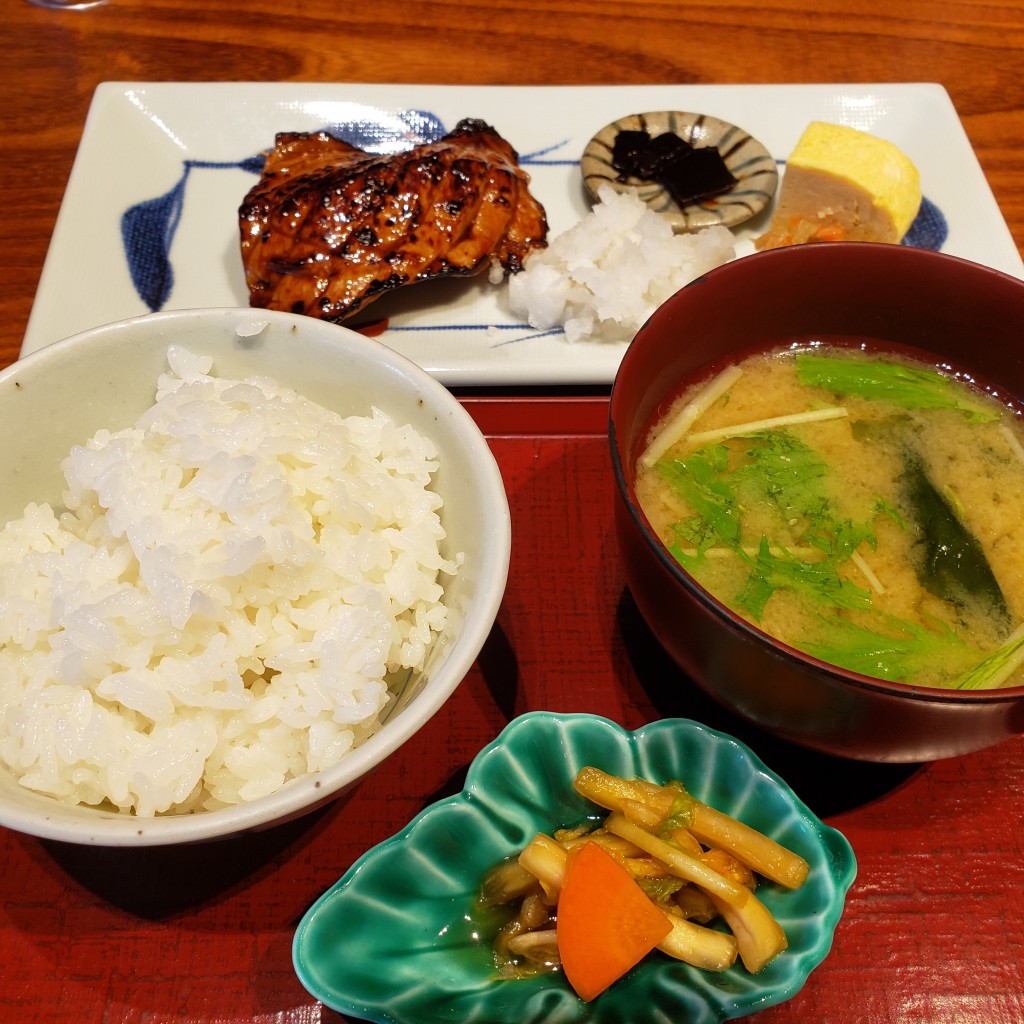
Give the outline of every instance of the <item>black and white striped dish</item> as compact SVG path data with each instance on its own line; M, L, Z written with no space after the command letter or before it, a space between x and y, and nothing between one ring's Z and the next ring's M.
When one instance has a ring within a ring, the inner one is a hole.
M635 190L648 207L669 219L677 232L693 231L717 224L735 226L755 216L765 208L774 196L778 185L778 172L775 160L763 145L741 128L709 115L674 111L659 111L625 116L602 128L585 147L580 163L585 187L596 199L600 185L607 183L618 191ZM619 131L646 130L653 138L670 131L696 147L715 146L738 183L729 192L680 207L659 183L627 177L622 179L612 164L613 146Z

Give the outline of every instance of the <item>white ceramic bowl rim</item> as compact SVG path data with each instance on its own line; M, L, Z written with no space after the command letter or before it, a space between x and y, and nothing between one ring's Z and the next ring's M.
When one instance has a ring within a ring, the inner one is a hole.
M282 823L306 813L355 782L402 745L441 708L469 671L493 626L507 578L511 544L511 528L507 498L499 468L482 433L461 404L442 384L415 363L379 342L343 327L294 314L238 308L174 310L141 316L88 330L45 347L0 371L0 403L8 388L22 388L24 383L51 374L71 360L77 363L80 350L123 343L137 334L161 340L160 351L165 354L170 338L183 344L178 332L206 327L223 335L231 333L236 344L244 346L268 329L276 336L308 335L322 354L330 345L349 353L367 366L371 361L388 380L398 381L400 391L419 394L419 404L434 412L439 431L461 448L460 492L473 491L485 514L487 543L470 556L478 562L477 586L466 608L459 634L423 688L377 732L330 769L293 780L271 795L215 811L145 818L112 811L63 804L51 798L24 790L25 799L12 806L0 790L0 825L43 838L107 846L149 846L209 840ZM198 340L193 347L198 354L204 346ZM255 367L252 373L275 375Z

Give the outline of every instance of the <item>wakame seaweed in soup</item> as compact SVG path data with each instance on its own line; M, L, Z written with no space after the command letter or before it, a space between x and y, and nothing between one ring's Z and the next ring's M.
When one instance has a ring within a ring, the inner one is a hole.
M1024 449L1018 415L999 401L953 375L893 354L869 354L854 348L817 346L755 355L684 392L653 431L638 466L636 496L651 525L679 563L717 599L779 640L834 665L878 678L929 686L970 689L1016 684L1024 680Z

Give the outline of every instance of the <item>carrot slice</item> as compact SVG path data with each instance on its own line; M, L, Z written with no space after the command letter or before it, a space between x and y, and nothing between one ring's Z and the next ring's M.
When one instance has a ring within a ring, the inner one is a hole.
M815 241L843 241L846 237L846 233L844 229L841 225L833 224L831 225L826 225L816 230L812 236Z
M588 1003L634 966L670 933L672 925L639 886L626 868L595 842L585 842L571 855L557 906L557 942L563 970L572 987Z

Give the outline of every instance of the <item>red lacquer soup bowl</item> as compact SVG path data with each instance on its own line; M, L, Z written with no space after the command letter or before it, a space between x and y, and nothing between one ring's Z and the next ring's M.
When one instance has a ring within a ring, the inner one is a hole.
M1024 392L1024 281L959 258L904 246L869 243L816 243L741 257L683 288L655 312L626 351L612 389L609 440L616 479L616 528L628 586L650 629L680 667L719 702L765 730L802 745L836 755L879 762L928 761L977 750L1024 731L1024 686L985 690L951 690L885 681L834 667L775 640L718 602L679 565L656 535L638 505L634 485L636 464L650 429L684 387L748 353L798 342L857 338L878 349L912 348L939 366L949 366L993 387L1013 405Z

